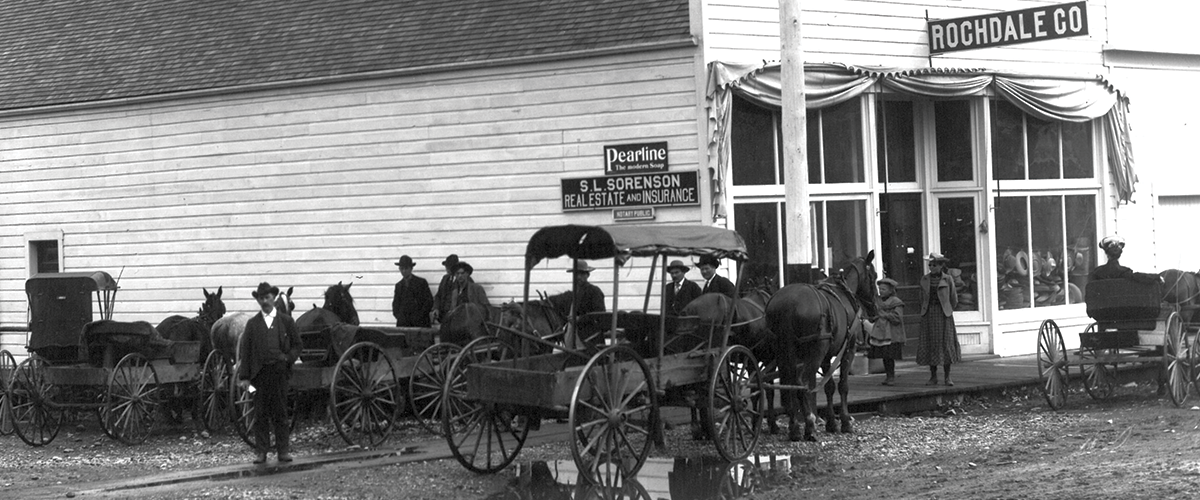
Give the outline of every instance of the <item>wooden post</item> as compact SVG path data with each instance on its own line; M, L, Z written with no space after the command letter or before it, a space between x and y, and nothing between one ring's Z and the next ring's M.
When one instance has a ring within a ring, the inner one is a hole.
M809 182L807 155L804 58L801 42L801 9L799 0L780 0L781 69L782 135L786 210L784 217L788 230L786 236L787 248L785 282L790 283L812 283L811 212L807 187Z

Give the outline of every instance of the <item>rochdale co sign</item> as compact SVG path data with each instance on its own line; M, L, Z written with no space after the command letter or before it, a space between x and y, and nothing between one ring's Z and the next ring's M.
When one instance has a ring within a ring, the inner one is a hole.
M931 54L1009 45L1077 36L1088 35L1086 1L1053 5L1022 10L928 22L929 48Z

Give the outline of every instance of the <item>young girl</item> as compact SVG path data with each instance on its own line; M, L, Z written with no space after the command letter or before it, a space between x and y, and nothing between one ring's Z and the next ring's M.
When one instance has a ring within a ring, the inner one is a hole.
M878 281L879 301L877 305L878 316L868 340L869 349L867 358L883 360L886 376L882 384L888 386L895 385L895 361L902 359L902 352L905 335L903 320L903 301L894 295L897 282L889 278L884 278Z

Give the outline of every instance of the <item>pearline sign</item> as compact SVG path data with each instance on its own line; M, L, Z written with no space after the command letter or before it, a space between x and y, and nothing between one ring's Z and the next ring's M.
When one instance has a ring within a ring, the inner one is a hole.
M928 22L929 52L933 54L1040 41L1084 35L1088 35L1086 1L1069 3L1014 11Z
M604 146L605 168L605 175L616 175L658 172L666 172L669 167L667 142L658 142L656 143L646 143Z
M567 211L596 210L631 207L656 206L699 206L698 171L683 171L666 173L562 179L562 210Z

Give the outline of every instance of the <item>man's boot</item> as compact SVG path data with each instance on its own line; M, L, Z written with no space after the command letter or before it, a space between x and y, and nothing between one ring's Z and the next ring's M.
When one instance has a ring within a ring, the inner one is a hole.
M283 463L292 462L293 458L286 447L281 447L277 453L278 462Z
M257 451L255 458L253 461L254 464L261 464L265 463L267 459L267 455L266 451Z

